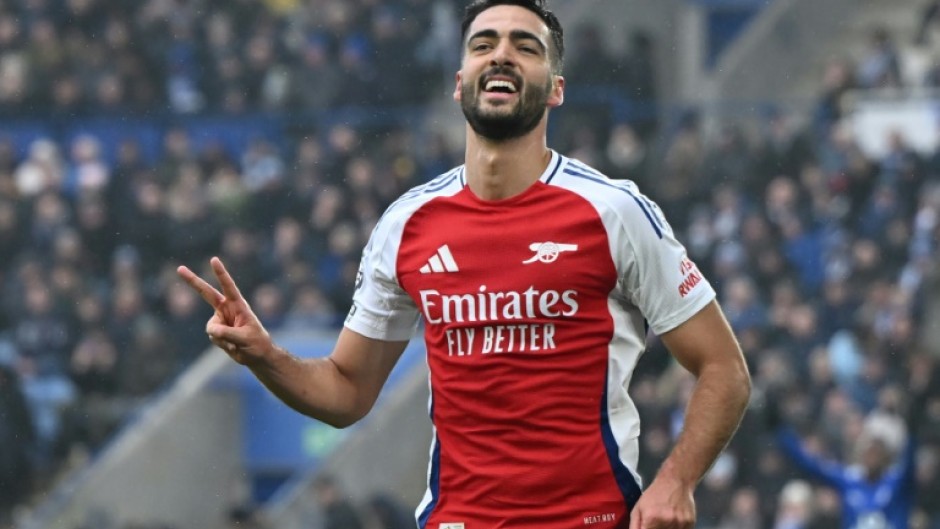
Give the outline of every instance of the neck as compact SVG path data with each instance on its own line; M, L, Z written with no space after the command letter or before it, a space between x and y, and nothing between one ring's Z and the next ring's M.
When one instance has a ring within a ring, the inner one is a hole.
M495 142L479 136L468 126L465 164L468 185L474 194L484 200L499 200L509 198L523 192L539 179L552 158L546 143L545 126L544 122L523 137L510 140Z

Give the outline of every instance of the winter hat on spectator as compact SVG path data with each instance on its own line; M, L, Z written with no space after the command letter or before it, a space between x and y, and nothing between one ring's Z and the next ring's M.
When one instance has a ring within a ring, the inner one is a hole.
M871 413L866 417L860 442L862 446L866 446L868 442L876 440L881 442L893 454L899 453L906 442L906 430L904 422L901 418L896 415L880 411L876 411Z

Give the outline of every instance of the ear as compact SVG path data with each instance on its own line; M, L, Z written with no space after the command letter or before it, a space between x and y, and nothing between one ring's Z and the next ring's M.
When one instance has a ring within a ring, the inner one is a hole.
M455 90L453 95L453 99L458 102L462 101L461 100L462 86L462 75L459 70L455 75Z
M553 78L551 93L546 104L551 108L560 107L564 101L564 96L565 78L560 75L555 75Z

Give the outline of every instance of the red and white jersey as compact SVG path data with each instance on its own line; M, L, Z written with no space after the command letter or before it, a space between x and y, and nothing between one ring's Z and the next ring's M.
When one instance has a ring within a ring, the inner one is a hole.
M648 326L656 333L668 332L694 315L716 297L714 291L689 259L656 205L643 196L632 182L611 180L584 164L553 152L551 162L538 181L518 196L498 201L479 200L467 187L462 166L404 194L382 217L365 248L353 306L345 326L363 335L380 340L409 340L423 318L431 387L430 415L434 425L428 490L416 514L421 529L489 529L510 528L555 529L627 527L630 510L642 491L637 472L639 415L626 390L643 349Z

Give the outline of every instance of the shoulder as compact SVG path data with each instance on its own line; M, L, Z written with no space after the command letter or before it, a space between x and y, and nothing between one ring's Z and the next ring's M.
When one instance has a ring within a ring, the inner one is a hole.
M464 166L461 165L426 182L412 188L401 196L388 207L376 225L373 237L385 238L390 234L400 231L409 218L424 205L437 198L451 196L459 192L465 186Z
M633 181L627 180L612 179L600 171L576 159L566 158L557 176L550 183L579 195L593 205L604 220L615 221L629 231L633 228L651 229L660 239L667 227L658 206L643 193Z
M402 195L388 207L383 217L399 218L403 216L408 216L423 205L436 198L454 195L464 187L464 166L459 166L423 184L414 187Z

